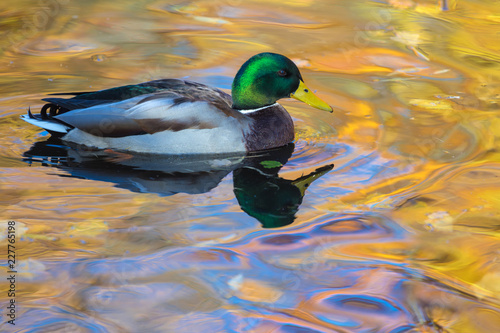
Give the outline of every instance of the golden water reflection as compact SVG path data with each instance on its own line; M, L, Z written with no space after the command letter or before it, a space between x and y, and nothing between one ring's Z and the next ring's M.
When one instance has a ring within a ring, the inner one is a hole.
M361 2L307 0L297 1L166 1L76 2L67 0L23 1L0 3L0 110L2 221L17 220L18 317L15 332L41 331L274 332L494 332L500 326L499 201L500 172L499 49L499 2L449 1L450 10L442 11L440 1L404 0ZM132 191L104 178L70 177L66 169L22 162L23 153L49 136L19 119L29 106L38 109L47 93L92 90L168 77L184 77L228 90L239 65L254 54L263 51L280 52L296 61L308 86L312 88L337 111L332 116L292 101L282 101L295 120L297 136L295 151L278 175L283 179L297 179L323 165L335 164L335 168L308 187L293 223L277 229L263 229L258 220L242 211L234 192L234 177L229 172L210 190L164 196L150 190ZM6 307L8 285L1 283L0 308ZM6 222L0 228L0 241L6 246ZM1 331L13 331L2 316Z

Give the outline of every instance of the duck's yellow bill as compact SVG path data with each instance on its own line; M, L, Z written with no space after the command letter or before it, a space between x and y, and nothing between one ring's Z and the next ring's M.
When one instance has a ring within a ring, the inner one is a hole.
M304 83L301 79L298 89L293 93L289 96L303 102L313 107L329 112L333 112L333 109L325 102L319 98L313 93L310 90Z

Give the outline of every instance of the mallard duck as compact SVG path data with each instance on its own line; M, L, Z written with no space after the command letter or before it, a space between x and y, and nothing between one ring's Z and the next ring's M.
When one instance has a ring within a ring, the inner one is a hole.
M254 56L244 63L237 73L232 85L232 97L220 90L202 84L180 79L164 79L92 92L61 94L54 95L75 95L71 98L47 98L42 100L48 102L41 110L40 114L34 115L29 111L21 119L47 130L53 135L61 136L64 141L95 148L159 154L210 154L248 152L268 149L285 145L294 140L294 129L291 117L277 101L282 98L292 97L319 109L332 112L332 108L311 92L304 83L298 68L292 61L283 55L272 53L262 53Z

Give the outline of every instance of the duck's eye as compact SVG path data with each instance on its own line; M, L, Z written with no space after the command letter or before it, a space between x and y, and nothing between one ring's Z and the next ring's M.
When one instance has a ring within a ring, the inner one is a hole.
M279 70L277 73L278 75L283 77L287 75L287 72L286 71L282 69L283 70Z

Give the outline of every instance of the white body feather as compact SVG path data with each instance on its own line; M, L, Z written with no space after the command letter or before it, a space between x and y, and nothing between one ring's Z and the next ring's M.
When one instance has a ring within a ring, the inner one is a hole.
M113 149L146 153L161 154L211 154L241 152L246 152L243 136L226 129L188 129L176 132L166 131L149 134L137 135L115 138L95 136L78 129L74 129L67 134L61 139L68 141L102 149L110 148Z

